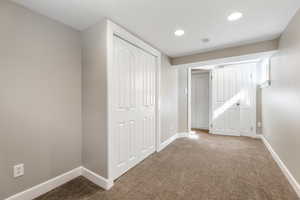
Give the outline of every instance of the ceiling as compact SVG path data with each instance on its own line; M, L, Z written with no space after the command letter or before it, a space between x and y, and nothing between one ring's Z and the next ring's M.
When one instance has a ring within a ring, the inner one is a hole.
M105 17L119 24L171 57L175 57L222 48L229 47L266 40L273 39L280 35L300 6L300 0L190 0L88 0L11 0L44 15L68 25L78 30L82 30L96 23ZM240 11L245 15L241 20L233 22L227 21L227 16L235 11ZM179 28L184 29L186 33L183 37L174 37L174 31ZM211 42L205 43L201 42L203 38L209 38Z

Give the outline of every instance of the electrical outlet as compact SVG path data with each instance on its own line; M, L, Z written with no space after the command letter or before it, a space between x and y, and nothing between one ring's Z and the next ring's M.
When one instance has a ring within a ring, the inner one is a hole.
M15 179L16 178L24 175L24 164L17 164L19 165L15 165L13 169L13 173Z

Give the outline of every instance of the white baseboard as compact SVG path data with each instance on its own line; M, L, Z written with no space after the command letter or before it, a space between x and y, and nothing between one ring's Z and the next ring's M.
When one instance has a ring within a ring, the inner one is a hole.
M278 155L274 150L270 144L262 134L260 137L265 145L280 168L284 175L285 175L289 182L290 183L297 194L300 199L300 186L296 179L294 178L292 174Z
M285 165L277 154L273 149L266 139L263 135L258 134L253 138L257 138L262 139L263 142L280 168L299 197L300 197L300 186L299 184ZM178 133L171 137L160 145L158 152L164 149L165 148L174 141L179 138L188 137L192 137L190 136L194 134L189 132L185 132L183 133Z
M80 167L77 168L72 170L68 172L56 177L38 185L33 187L29 189L12 196L6 199L7 200L31 200L40 196L64 184L81 175L82 168Z
M188 137L192 134L194 134L194 132L184 132L180 133L177 133L177 138L183 138Z
M183 132L181 133L177 133L171 137L161 144L160 145L158 150L156 151L159 152L165 148L170 144L175 141L175 140L179 138L189 137L194 133L190 132L192 133L187 132Z
M264 135L260 134L256 134L252 136L248 136L255 139L262 139L262 136Z
M95 184L105 189L105 190L109 190L113 185L113 181L106 179L99 175L89 170L84 167L78 167L68 172L47 181L17 194L10 197L4 200L31 200L40 196L78 177L83 176ZM300 198L300 185L293 176L277 154L262 134L257 137L261 138L263 142L282 171ZM176 140L176 139L186 137L190 137L192 133L187 132L183 133L178 133L171 137L160 145L159 152L165 148L170 144Z
M14 195L4 200L31 200L40 196L66 183L80 176L82 176L86 178L95 184L106 190L109 190L113 185L113 181L105 178L89 170L84 167L79 167L77 168L72 170L68 172L47 181L24 191ZM158 150L158 152L162 150L178 138L187 137L189 137L191 133L178 133L173 136L161 144Z
M86 178L95 184L106 190L109 190L113 185L113 181L111 180L109 180L89 170L83 167L82 168L82 176Z
M68 172L58 176L38 185L19 193L12 196L4 200L31 200L40 196L64 184L80 176L83 176L92 182L106 190L110 189L113 185L113 181L110 181L91 171L83 167L78 167Z
M159 152L162 150L178 138L178 134L176 134L174 135L165 141L163 143L159 145L159 149L156 151Z

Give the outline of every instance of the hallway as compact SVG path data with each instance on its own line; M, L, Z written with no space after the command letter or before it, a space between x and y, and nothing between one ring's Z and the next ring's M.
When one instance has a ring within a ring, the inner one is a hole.
M218 136L200 133L199 132L198 137L178 139L161 152L154 154L121 177L115 182L115 186L110 191L105 191L88 181L84 177L80 177L44 195L36 200L144 200L242 200L297 200L297 196L263 144L260 140L242 137Z

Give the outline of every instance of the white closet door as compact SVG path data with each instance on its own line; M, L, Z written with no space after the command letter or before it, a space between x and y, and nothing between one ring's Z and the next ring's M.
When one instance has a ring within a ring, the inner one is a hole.
M212 106L213 106L212 120L213 126L212 131L214 134L231 135L235 136L239 135L239 122L240 124L239 117L240 117L239 112L239 108L238 108L240 92L239 82L240 76L238 68L229 66L231 67L226 67L217 69L213 71L213 82L212 86L213 90L213 102Z
M194 73L196 74L192 74L191 93L191 103L192 125L191 123L192 128L203 129L208 129L209 127L209 73L204 73L200 74Z
M237 65L232 65L221 68L216 69L213 71L212 90L213 94L212 123L212 132L215 134L228 135L241 136L239 135L251 136L255 135L255 118L256 112L255 108L256 104L256 90L253 78L255 76L254 71L256 69L255 64L239 64Z
M248 63L250 64L245 64L241 65L241 89L242 93L240 101L240 134L244 136L254 136L256 133L256 87L255 83L256 71L256 64L254 63Z
M111 93L112 108L111 111L112 127L110 129L113 135L113 175L114 179L118 178L122 174L155 151L155 92L156 58L142 50L132 45L126 41L114 35L114 63L112 71L114 76L113 85Z
M139 99L139 107L140 111L139 113L139 117L142 121L142 129L141 134L142 138L141 147L140 151L142 159L146 158L147 156L155 151L155 126L156 128L155 121L156 123L155 116L155 105L156 87L155 89L156 83L156 58L152 55L142 50L138 49L138 56L139 80L138 80L140 88Z

